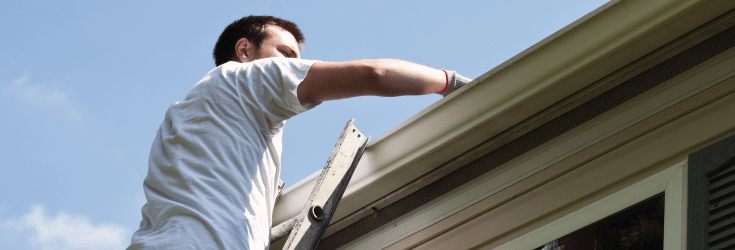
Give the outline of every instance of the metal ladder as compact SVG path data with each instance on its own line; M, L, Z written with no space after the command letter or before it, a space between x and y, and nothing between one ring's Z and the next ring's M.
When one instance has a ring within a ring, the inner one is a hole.
M304 208L300 214L276 226L271 229L271 243L278 241L287 235L289 236L283 249L315 249L326 229L365 149L369 140L354 125L354 119L348 121L316 183L314 188Z

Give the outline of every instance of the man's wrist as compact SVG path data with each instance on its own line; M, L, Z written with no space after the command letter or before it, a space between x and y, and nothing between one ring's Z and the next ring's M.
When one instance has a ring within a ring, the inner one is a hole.
M442 69L441 69L444 73L445 75L446 83L443 89L439 92L437 92L437 94L441 94L445 92L448 88L449 84L449 76L446 70Z

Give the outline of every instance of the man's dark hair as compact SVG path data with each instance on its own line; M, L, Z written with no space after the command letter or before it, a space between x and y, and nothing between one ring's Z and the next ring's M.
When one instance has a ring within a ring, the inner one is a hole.
M213 55L216 66L223 64L231 60L236 55L235 46L238 40L242 38L246 38L258 48L260 47L266 37L265 29L267 25L272 25L280 27L291 33L295 38L299 45L303 44L304 40L303 35L297 25L292 22L271 16L247 16L232 23L226 27L220 36L214 48Z

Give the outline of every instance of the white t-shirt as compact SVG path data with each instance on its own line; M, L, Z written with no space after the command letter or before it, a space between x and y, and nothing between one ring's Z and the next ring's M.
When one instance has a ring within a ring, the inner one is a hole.
M228 62L210 71L187 95L184 100L171 105L153 143L150 154L148 174L144 182L144 190L148 203L142 207L143 218L138 231L134 233L130 249L265 249L269 246L271 221L280 172L281 140L285 120L310 108L301 106L297 96L297 88L315 61L285 58L269 58L246 63Z

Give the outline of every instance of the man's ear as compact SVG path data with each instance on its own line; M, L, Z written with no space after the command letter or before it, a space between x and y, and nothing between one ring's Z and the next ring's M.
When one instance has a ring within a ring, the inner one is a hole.
M247 59L248 50L252 44L245 38L240 38L237 42L235 46L235 58L232 60L239 62L246 62L251 61Z

